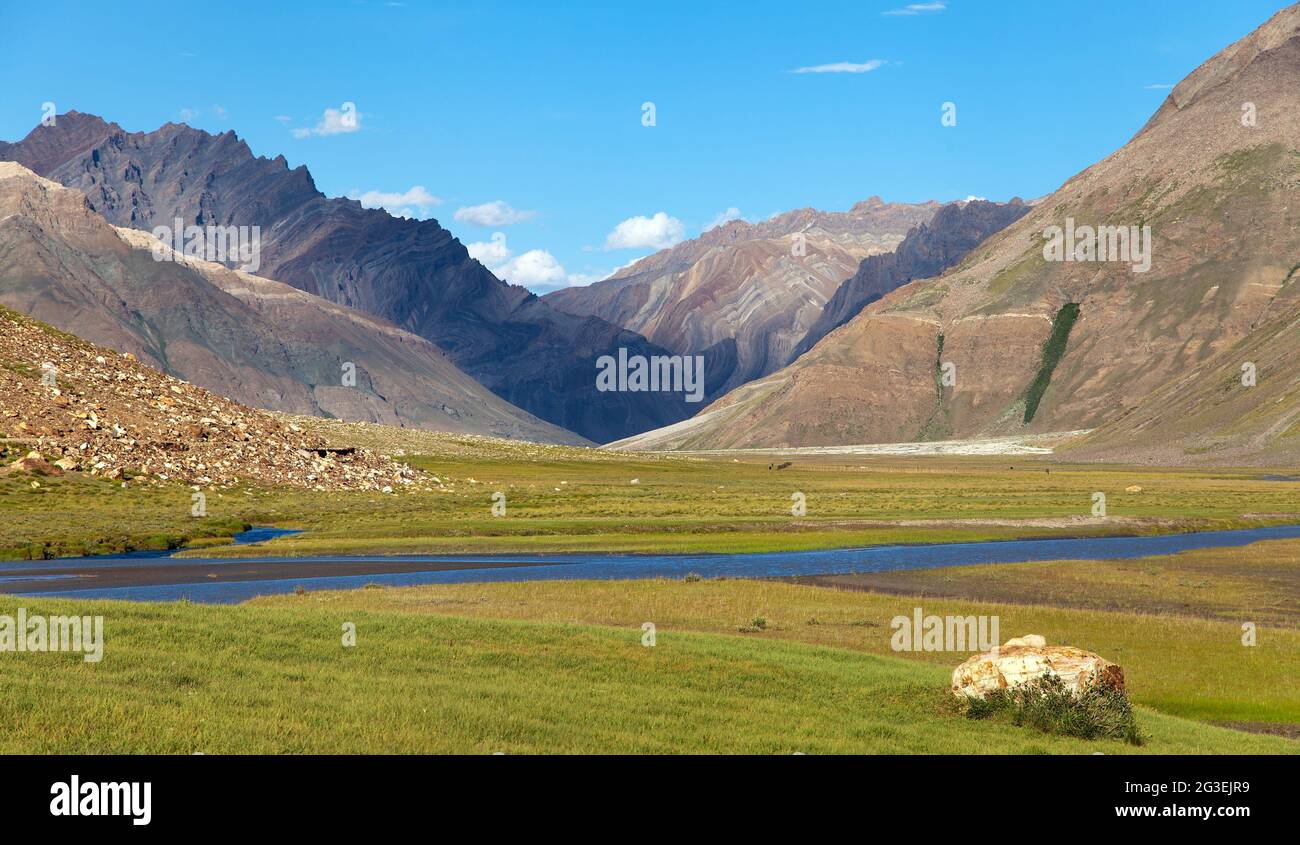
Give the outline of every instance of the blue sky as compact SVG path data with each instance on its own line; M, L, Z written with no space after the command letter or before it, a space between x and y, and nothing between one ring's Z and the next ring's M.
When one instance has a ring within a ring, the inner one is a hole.
M145 2L98 6L83 2L0 0L0 139L17 140L40 120L42 103L103 115L134 132L181 120L210 131L235 130L257 153L308 166L321 190L436 218L502 274L538 289L596 279L676 238L692 237L731 208L752 221L803 205L840 211L873 194L894 201L1042 195L1129 140L1168 94L1168 86L1286 5L1282 0L1130 0L1084 4L980 0L909 4L896 0L634 4L610 2L235 2L211 7ZM957 126L941 126L943 103L955 103ZM645 102L655 104L655 126L642 125ZM355 104L356 121L343 120L345 102Z

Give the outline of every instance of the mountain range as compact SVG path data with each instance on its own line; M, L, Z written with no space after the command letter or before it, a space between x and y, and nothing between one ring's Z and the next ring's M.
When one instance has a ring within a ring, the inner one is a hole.
M173 253L144 231L113 227L91 208L84 194L40 177L20 165L0 161L0 303L100 345L131 354L152 367L251 406L280 411L556 443L587 442L507 403L464 374L434 345L383 320L257 276Z
M581 316L595 316L643 335L656 344L683 355L705 353L710 397L781 368L787 361L792 348L818 318L828 299L866 256L892 252L910 230L931 219L939 203L895 204L873 197L841 213L806 208L780 214L759 223L734 220L711 229L699 237L653 254L615 273L610 279L582 287L571 287L548 294L543 299L558 310Z
M942 275L910 282L887 294L823 337L785 369L737 388L685 422L617 444L632 448L706 448L841 445L1096 429L1077 454L1140 460L1264 462L1295 452L1300 432L1300 289L1300 6L1290 6L1180 81L1147 124L1124 147L1075 176ZM1118 229L1106 233L1108 261L1100 258L1096 228L1119 227L1132 238L1117 261ZM1241 380L1248 363L1258 372L1253 387ZM1063 233L1079 236L1071 251Z
M936 276L958 263L983 240L1022 217L1029 207L1017 198L1006 204L978 200L950 203L939 209L931 220L913 229L894 251L864 258L854 274L840 285L787 359L788 364L809 350L828 333L853 318L867 305L912 280Z
M523 288L505 284L470 256L462 244L434 220L413 220L366 208L354 200L323 196L305 167L290 169L284 157L258 158L232 131L216 135L171 122L153 132L131 133L98 117L73 111L57 116L52 126L39 125L19 143L0 143L0 160L14 161L47 178L85 193L91 208L116 226L150 231L179 219L187 226L258 226L261 233L260 275L385 320L426 339L445 351L456 365L499 396L542 419L596 441L605 441L685 418L697 408L674 394L597 391L595 383L596 361L601 355L651 355L667 353L636 334L596 317L576 317L552 308Z
M257 156L232 132L213 135L178 123L134 134L92 115L68 112L14 144L1 143L0 203L0 301L102 345L128 352L164 372L262 408L554 442L600 442L631 449L787 448L1089 431L1061 449L1082 460L1271 463L1300 454L1300 7L1294 4L1190 73L1127 144L1036 201L891 204L874 197L843 213L801 209L757 223L734 220L632 264L600 283L538 296L496 278L435 220L411 220L320 193L305 168ZM704 356L705 408L671 392L600 391L596 377L599 359L673 354ZM258 266L247 271L171 253L148 233L179 219L184 226L256 226L262 234ZM338 383L350 366L357 384Z

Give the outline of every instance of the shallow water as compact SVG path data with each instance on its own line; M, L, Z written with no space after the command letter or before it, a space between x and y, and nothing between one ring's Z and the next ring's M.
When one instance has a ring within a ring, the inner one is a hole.
M311 557L306 558L164 559L170 567L182 564L207 571L251 564L319 564L319 577L95 588L17 593L21 595L148 601L185 599L201 603L237 603L257 596L307 590L360 588L368 584L406 586L423 584L578 579L615 580L662 577L681 578L693 572L704 577L767 577L870 572L985 564L1077 559L1092 560L1125 559L1207 548L1239 547L1261 540L1300 538L1300 525L1141 537L1102 537L894 546L770 553L675 555L577 554ZM472 564L469 568L446 571L423 571L339 576L328 575L331 564L349 562ZM122 557L39 562L42 569L82 569L140 564L138 558ZM13 579L25 568L36 569L35 562L0 565L0 578ZM506 563L517 565L510 568L492 568Z

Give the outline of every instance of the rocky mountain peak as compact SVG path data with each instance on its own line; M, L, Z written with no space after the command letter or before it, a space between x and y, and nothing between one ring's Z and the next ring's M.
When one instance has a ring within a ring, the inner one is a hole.
M1184 109L1208 91L1219 86L1230 84L1239 77L1242 71L1265 56L1300 38L1300 4L1295 4L1281 10L1260 27L1231 45L1195 70L1174 87L1166 102L1153 118L1152 123L1159 121L1166 111Z
M595 361L604 354L662 354L664 350L600 318L581 319L556 311L523 288L504 283L468 255L467 249L435 220L398 219L382 209L364 209L355 200L325 198L304 165L290 170L283 158L258 158L233 132L216 135L176 123L152 132L125 133L113 124L65 120L17 144L0 145L0 158L23 162L42 175L86 194L93 209L114 225L146 230L180 219L210 225L258 226L261 232L259 273L323 298L381 317L438 345L462 368L500 397L551 423L600 442L684 418L694 409L677 396L597 391Z
M0 142L0 159L13 160L39 173L43 172L68 159L82 156L114 134L123 131L117 124L108 122L97 116L71 111L55 116L53 125L38 124L22 141L15 144Z
M887 206L885 202L879 195L873 195L866 200L856 203L850 210L850 214L860 214L881 209Z

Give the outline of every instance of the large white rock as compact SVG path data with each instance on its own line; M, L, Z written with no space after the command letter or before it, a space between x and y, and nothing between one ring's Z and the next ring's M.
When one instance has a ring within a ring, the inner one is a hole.
M1077 694L1093 686L1109 686L1122 691L1124 687L1123 668L1094 653L1070 646L1048 646L1042 636L1032 634L1014 638L986 653L974 655L956 668L952 676L952 690L955 695L982 698L995 690L1012 688L1029 683L1046 675L1056 675L1067 690Z

